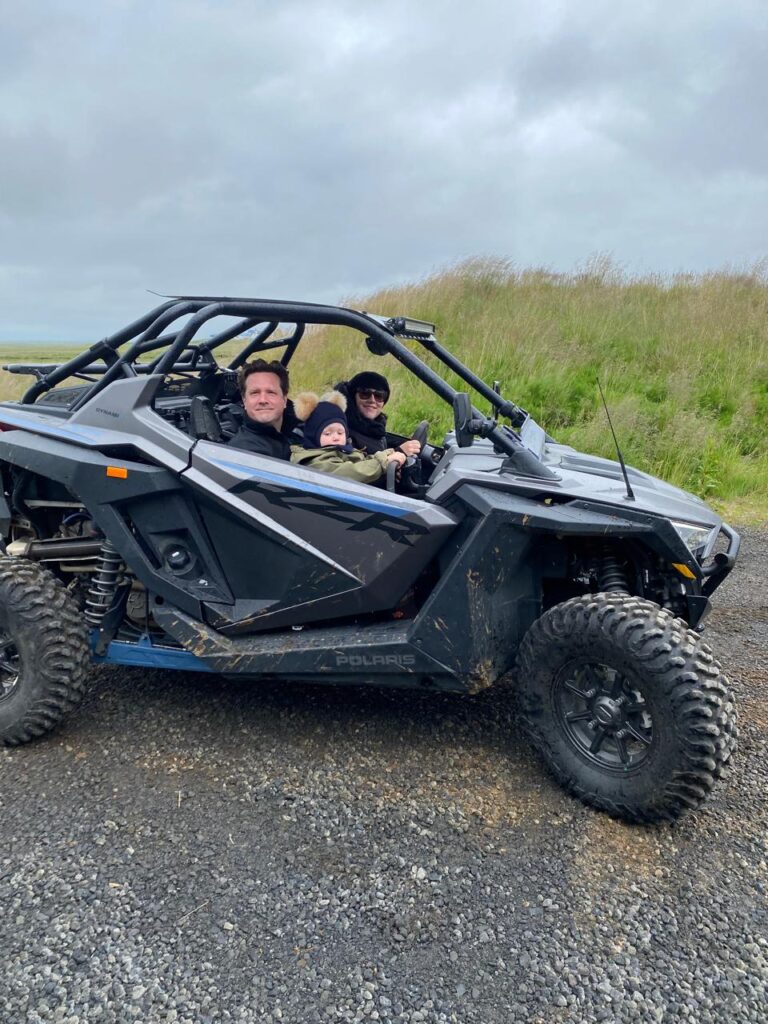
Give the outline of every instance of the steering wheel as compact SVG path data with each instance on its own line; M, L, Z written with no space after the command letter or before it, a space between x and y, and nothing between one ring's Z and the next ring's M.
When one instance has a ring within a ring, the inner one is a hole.
M418 441L421 447L422 451L418 457L410 456L407 457L402 469L404 471L415 464L422 453L428 437L429 421L423 420L417 426L409 439ZM398 466L396 462L391 462L387 465L386 474L386 487L388 491L396 492L397 474Z
M429 426L429 422L423 419L417 426L411 436L411 440L416 440L420 443L422 450L427 442Z
M386 471L386 487L388 491L396 492L397 488L397 471L399 467L402 472L415 465L418 460L416 457L409 456L400 468L397 462L393 461L387 464Z

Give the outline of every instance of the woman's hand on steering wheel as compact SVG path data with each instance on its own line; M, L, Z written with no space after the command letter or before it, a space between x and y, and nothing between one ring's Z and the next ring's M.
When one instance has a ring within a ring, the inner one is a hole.
M409 457L415 457L419 455L427 439L428 427L428 421L421 421L415 430L411 438L402 443L399 450L403 452Z
M408 439L401 444L398 450L409 457L417 457L421 450L421 444L418 440L412 439Z

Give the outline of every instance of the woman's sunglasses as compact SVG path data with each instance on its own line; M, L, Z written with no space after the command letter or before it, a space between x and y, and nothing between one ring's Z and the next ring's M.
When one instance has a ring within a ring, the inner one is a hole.
M357 394L364 400L368 400L372 398L381 403L385 403L387 398L387 393L384 391L367 388L361 388L357 390Z

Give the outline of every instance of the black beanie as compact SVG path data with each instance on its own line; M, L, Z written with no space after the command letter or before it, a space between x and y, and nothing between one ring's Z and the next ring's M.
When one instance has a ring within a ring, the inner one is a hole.
M303 427L303 446L308 449L321 448L320 437L324 429L331 423L339 423L344 427L347 437L347 443L342 450L353 450L349 444L349 429L345 413L346 401L343 395L336 391L325 393L319 401L314 394L308 393L302 393L295 398L295 406L300 417L304 414L305 420Z
M352 396L361 389L371 389L386 392L385 405L390 396L390 388L387 379L382 375L373 371L363 371L352 377L347 384L348 394Z

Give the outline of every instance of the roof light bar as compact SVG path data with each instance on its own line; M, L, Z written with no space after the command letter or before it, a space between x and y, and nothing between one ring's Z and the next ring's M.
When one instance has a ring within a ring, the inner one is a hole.
M397 336L417 338L427 338L434 335L436 328L435 324L428 322L408 317L396 317L390 319L386 322L386 326Z

